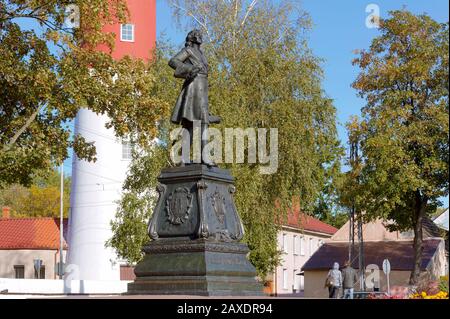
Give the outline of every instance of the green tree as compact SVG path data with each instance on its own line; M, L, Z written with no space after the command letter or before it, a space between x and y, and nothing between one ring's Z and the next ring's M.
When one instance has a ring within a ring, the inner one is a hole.
M369 219L367 214L362 214L364 205L366 200L364 190L365 185L363 184L361 175L363 166L363 161L361 157L361 151L362 133L360 127L360 119L354 115L346 125L348 136L348 142L349 156L345 159L345 163L349 168L349 170L339 175L336 189L338 194L337 201L341 207L345 208L348 214L355 214L355 218L364 218Z
M59 217L60 213L60 175L58 171L53 170L49 173L39 174L34 178L30 187L26 187L18 184L9 185L0 190L0 207L7 206L11 208L11 213L12 217ZM64 193L63 197L64 217L68 217L68 212L70 204L70 188L71 178L65 175L64 182Z
M329 198L326 193L322 192L320 195L314 208L313 215L320 220L339 229L348 221L349 216L347 211L338 205L336 205L338 199L334 198Z
M349 215L346 207L342 205L340 198L341 194L340 190L345 179L345 175L341 171L340 165L336 164L327 172L328 176L322 190L319 193L313 208L313 215L320 220L339 229L347 222ZM343 149L336 149L337 156L343 157Z
M449 134L448 67L448 23L444 24L437 23L427 15L415 15L407 11L392 11L388 19L381 21L380 29L381 35L373 40L369 50L360 52L359 57L354 60L354 64L360 67L361 71L353 85L368 102L362 110L362 119L359 123L355 122L353 130L360 139L361 145L361 164L353 174L359 176L358 200L360 208L365 210L368 218L380 217L396 222L391 228L399 230L414 229L414 266L410 279L410 284L416 284L419 278L422 253L422 221L425 216L432 214L440 203L439 197L448 195Z
M86 107L100 114L107 114L110 119L109 126L113 127L120 138L133 132L131 138L144 144L156 135L156 123L168 110L168 106L153 95L155 79L151 61L140 61L127 56L115 62L109 54L113 48L114 34L101 32L106 24L126 21L128 13L125 0L0 0L0 185L15 183L30 185L35 172L43 170L50 171L54 165L62 162L68 155L68 148L72 147L80 159L95 160L95 146L80 135L72 137L69 125L80 107ZM68 28L65 22L66 16L65 11L68 4L74 4L79 8L81 24L79 28ZM32 20L32 29L25 29L19 21ZM104 50L97 50L101 44Z
M216 127L222 130L227 127L278 128L279 136L279 166L276 173L269 175L260 175L259 164L224 164L223 167L231 169L236 179L237 190L235 200L246 230L245 241L251 249L250 260L256 267L262 279L279 262L276 238L279 226L274 222L285 215L293 196L300 196L303 211L311 213L321 191L338 163L340 149L336 134L335 119L336 112L331 100L326 97L321 87L322 73L319 59L313 55L307 44L306 33L310 25L309 17L292 3L285 0L275 5L270 1L205 1L189 0L185 1L171 1L177 20L186 24L182 32L194 27L202 29L205 39L204 50L209 60L209 96L211 113L220 115L224 121ZM148 240L145 227L151 206L144 194L150 194L160 168L167 165L167 150L160 152L153 149L136 157L125 185L126 192L114 227L115 233L112 242L122 256L137 262L142 256L136 245ZM170 104L174 105L182 83L172 78L173 71L162 61L164 90ZM131 220L142 221L139 234L127 232ZM140 242L132 243L126 237L141 238ZM280 202L282 209L275 209L275 200ZM149 168L158 169L152 172Z

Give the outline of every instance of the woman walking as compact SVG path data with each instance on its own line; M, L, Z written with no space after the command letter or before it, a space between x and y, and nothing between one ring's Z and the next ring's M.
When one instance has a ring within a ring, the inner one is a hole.
M336 262L334 262L333 267L334 268L330 269L327 275L325 286L328 287L329 293L329 298L338 298L339 295L339 291L342 286L342 275L340 270L339 269L339 264Z

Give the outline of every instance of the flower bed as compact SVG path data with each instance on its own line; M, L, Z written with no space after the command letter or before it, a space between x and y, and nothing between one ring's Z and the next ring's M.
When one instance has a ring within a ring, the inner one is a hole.
M424 292L418 293L416 293L410 296L410 299L448 299L449 297L447 292L441 291L433 295L427 295L427 293L423 291Z
M410 297L412 299L449 299L448 290L448 276L443 276L438 280L433 280L425 283L417 288L416 292L411 294Z
M435 280L423 282L417 287L393 286L390 290L390 294L369 294L367 298L370 299L449 299L448 288L448 276L444 276L438 281Z

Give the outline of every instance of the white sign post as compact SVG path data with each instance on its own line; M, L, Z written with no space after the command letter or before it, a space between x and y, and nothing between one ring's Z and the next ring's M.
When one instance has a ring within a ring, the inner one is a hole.
M390 288L389 275L391 270L391 266L389 261L388 259L384 259L382 264L383 272L386 274L387 278L387 287L388 295L390 295Z

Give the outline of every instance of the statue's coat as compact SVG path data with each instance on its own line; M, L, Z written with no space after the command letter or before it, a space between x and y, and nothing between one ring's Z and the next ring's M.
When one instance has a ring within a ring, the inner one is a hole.
M201 51L189 47L185 47L169 61L169 65L175 69L174 76L178 78L184 78L185 81L172 113L171 121L176 124L180 124L183 120L191 122L195 120L199 120L203 123L208 123L208 117L209 113L208 108L208 83L207 78L208 66L206 58ZM190 78L190 72L195 67L201 68L199 72L194 78Z

